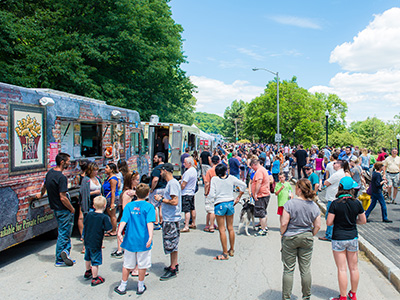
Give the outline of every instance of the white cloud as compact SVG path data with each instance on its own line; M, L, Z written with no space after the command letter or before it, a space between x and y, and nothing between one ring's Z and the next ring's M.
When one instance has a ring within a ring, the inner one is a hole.
M266 59L261 55L257 54L257 53L250 49L242 48L238 48L237 50L238 52L246 55L254 59L255 60L259 61L263 61Z
M198 93L194 95L197 100L197 109L211 113L221 114L234 100L243 100L247 102L264 92L264 87L250 85L248 81L241 80L237 80L232 83L225 83L219 80L214 79L201 76L190 76L192 83L196 85Z
M312 20L307 18L303 18L292 16L273 16L269 18L278 23L286 25L290 25L303 28L317 29L321 29L321 26L316 22Z
M348 42L338 46L332 51L330 59L331 63L337 62L346 72L341 72L335 75L330 81L328 86L315 86L309 89L310 92L320 92L337 94L341 99L348 103L349 109L348 118L352 120L363 120L369 116L377 116L384 120L392 120L394 115L400 113L400 56L397 54L400 53L400 8L391 8L383 13L375 16L374 20L363 30L354 37L352 42Z
M400 8L394 7L379 15L375 15L374 20L363 30L354 37L352 42L347 42L337 46L330 55L330 63L338 63L344 70L358 72L372 72L383 69L392 68L400 68Z

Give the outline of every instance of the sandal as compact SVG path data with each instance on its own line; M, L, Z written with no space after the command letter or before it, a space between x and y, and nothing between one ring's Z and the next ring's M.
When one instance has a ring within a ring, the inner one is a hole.
M195 225L189 225L189 228L192 229L197 229L197 226Z
M107 237L113 237L117 236L117 233L113 234L109 233L105 233L104 236Z
M234 251L235 250L231 249L228 251L229 256L233 257L234 255Z
M214 228L209 228L209 232L212 233L214 233Z
M224 253L222 254L217 256L212 259L216 260L228 260L229 258L228 254L224 254Z

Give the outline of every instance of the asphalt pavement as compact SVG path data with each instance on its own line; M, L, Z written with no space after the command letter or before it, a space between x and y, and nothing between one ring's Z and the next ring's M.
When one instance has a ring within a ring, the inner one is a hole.
M55 241L38 238L2 252L0 256L0 299L83 299L88 297L99 299L123 299L128 297L147 299L272 299L281 299L282 264L280 258L280 238L276 196L272 196L268 210L268 220L269 234L264 237L247 236L242 233L236 236L235 256L226 261L215 261L212 257L221 253L221 249L218 232L208 233L203 231L205 220L203 190L201 186L196 198L196 207L198 218L198 228L188 233L182 233L179 248L179 256L180 272L176 278L165 282L158 281L163 272L163 268L169 264L169 257L163 254L161 231L155 231L150 274L145 280L147 291L141 296L136 296L137 279L130 277L128 284L128 293L124 296L118 295L113 290L119 283L121 278L122 260L111 258L110 254L116 247L116 238L106 238L104 242L103 263L98 274L106 278L105 283L95 287L90 287L90 282L83 279L85 269L81 242L77 236L72 239L73 246L71 256L78 262L72 267L54 268ZM321 241L315 238L312 266L313 283L312 288L312 299L327 299L338 294L337 273L332 254L330 243ZM362 253L359 262L360 280L358 299L399 299L400 295L389 281ZM300 277L296 269L292 299L301 299ZM237 204L234 224L236 229L239 222L239 214L241 206ZM321 236L326 227L323 221ZM250 228L251 233L256 233Z

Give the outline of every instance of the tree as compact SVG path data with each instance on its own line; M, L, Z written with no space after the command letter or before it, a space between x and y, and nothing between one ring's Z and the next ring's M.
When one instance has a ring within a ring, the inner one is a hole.
M221 134L223 123L224 118L221 117L215 114L213 114L202 112L197 112L195 113L194 114L194 124L203 131L207 133L210 133Z
M151 114L158 114L163 121L190 122L195 103L192 93L194 86L179 65L186 62L182 52L182 27L174 22L166 0L141 1L137 0L73 0L67 1L45 0L32 0L28 1L0 1L0 77L4 82L29 87L51 88L103 100L110 104L138 110L144 120L148 120Z
M342 132L346 130L346 123L345 119L348 108L347 104L342 100L335 94L331 94L327 95L323 93L315 93L316 98L323 103L325 110L329 111L328 126L328 132L332 133L336 131Z
M296 76L289 81L284 80L280 85L280 131L283 143L293 143L293 128L296 132L296 141L300 141L307 146L313 144L323 132L324 109L323 102L305 89L298 86ZM263 94L253 100L247 105L245 113L245 131L248 136L255 135L260 141L274 143L274 137L277 132L277 111L276 82L270 81L267 86Z
M244 127L243 121L245 109L247 105L243 100L234 100L231 105L225 109L223 123L222 132L225 137L231 141L236 141L236 133L238 139L246 138L246 136L243 130L243 125Z

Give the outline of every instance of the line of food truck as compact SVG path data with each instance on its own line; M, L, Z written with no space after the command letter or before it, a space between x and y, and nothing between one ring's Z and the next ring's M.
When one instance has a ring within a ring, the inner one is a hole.
M55 165L55 157L60 152L65 152L71 155L71 166L63 173L67 176L70 195L75 204L79 196L80 160L95 161L102 169L109 162L116 162L120 159L126 160L131 170L138 170L141 175L149 175L152 167L152 159L155 154L158 136L168 136L168 141L164 139L168 161L174 164L175 170L174 175L180 177L180 156L186 147L193 151L205 145L212 146L215 139L200 131L197 127L170 123L160 123L155 115L150 122L141 123L139 113L133 110L108 105L103 101L49 89L25 88L0 82L0 210L2 214L0 221L0 251L44 233L55 230L58 226L53 213L49 206L47 195L39 199L35 197L40 191L47 171Z

